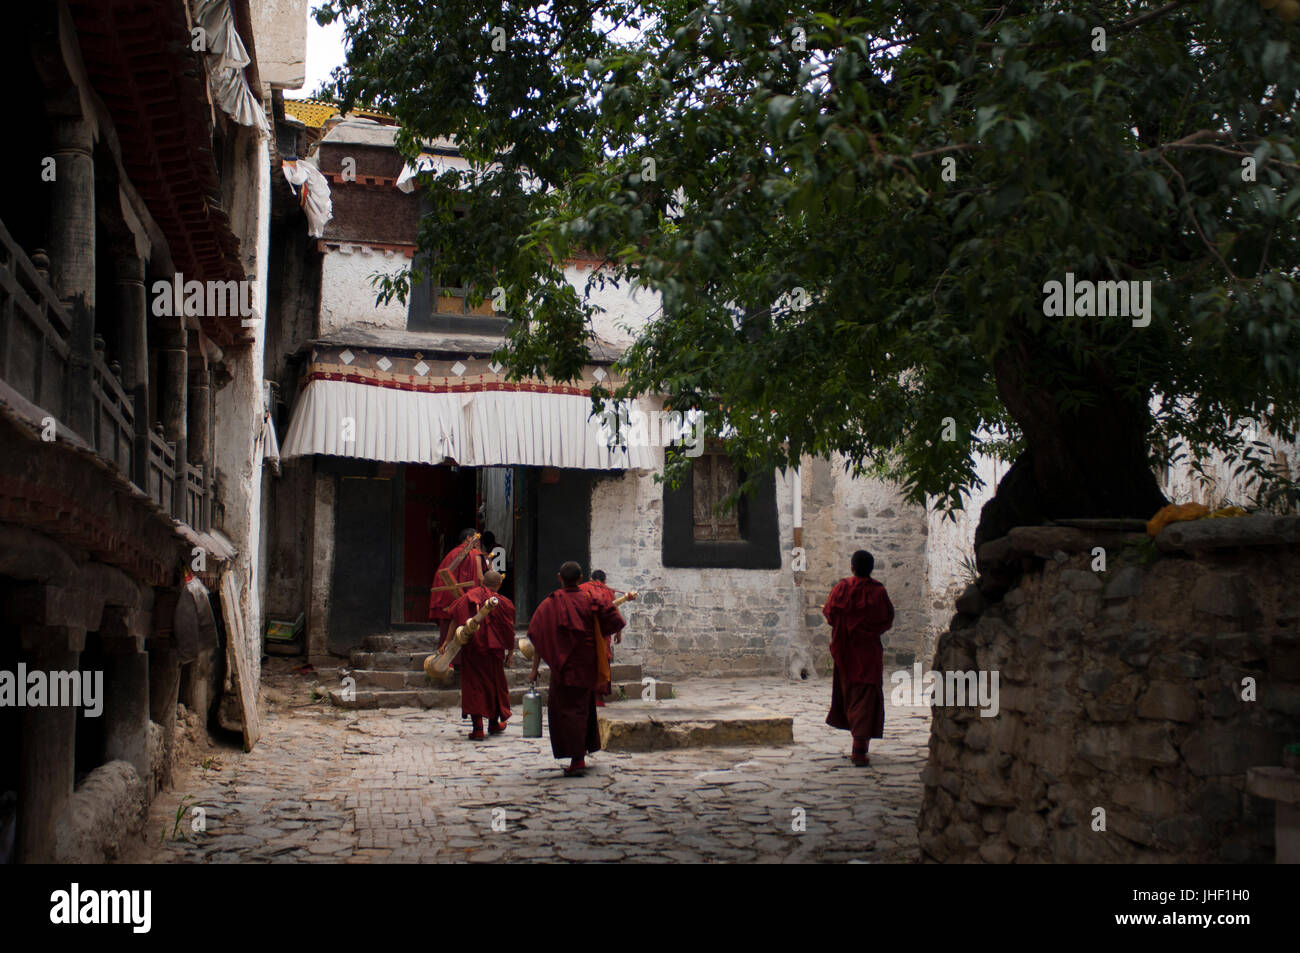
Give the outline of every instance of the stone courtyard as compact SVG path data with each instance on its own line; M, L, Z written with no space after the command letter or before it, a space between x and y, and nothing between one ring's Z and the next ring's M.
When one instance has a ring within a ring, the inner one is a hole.
M857 769L848 762L849 735L824 726L830 680L792 681L780 678L696 679L676 683L676 698L692 706L759 706L793 718L795 744L770 747L689 748L649 752L601 752L589 758L586 777L564 779L545 738L524 739L519 709L503 735L471 743L457 710L341 710L313 697L313 678L276 659L265 670L263 737L250 754L233 747L206 747L179 764L171 787L154 800L143 840L124 853L127 862L328 862L916 862L919 857L916 822L929 737L930 709L887 706L885 737L873 743L871 766ZM604 712L654 703L613 703Z

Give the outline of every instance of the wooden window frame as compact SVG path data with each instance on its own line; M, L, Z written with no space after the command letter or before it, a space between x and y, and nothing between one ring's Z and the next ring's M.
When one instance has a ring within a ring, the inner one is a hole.
M758 479L752 493L741 498L737 505L740 540L695 540L694 535L695 522L694 493L695 466L692 466L676 490L664 485L663 506L662 553L663 565L668 568L780 569L782 564L774 476L769 474ZM744 482L746 475L742 468L736 467L737 481Z

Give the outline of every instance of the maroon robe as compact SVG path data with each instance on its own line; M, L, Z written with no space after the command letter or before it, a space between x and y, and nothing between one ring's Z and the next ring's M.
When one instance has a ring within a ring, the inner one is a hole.
M613 655L612 644L613 646L612 634L605 632L602 625L600 639L602 644L598 650L603 653L603 659L598 655L598 666L599 674L597 691L599 695L609 695L612 690L611 665ZM579 590L591 594L603 604L612 604L615 598L614 591L598 580L590 580L579 585Z
M481 552L475 548L469 553L451 573L456 582L464 584L459 593L455 590L431 591L429 606L429 620L439 622L441 638L444 642L451 628L450 616L447 611L451 604L457 600L471 588L481 583L482 573ZM436 589L447 584L440 578L441 569L450 569L451 565L471 541L467 540L454 548L444 557L435 573L432 587Z
M512 715L509 705L509 689L505 675L504 660L514 646L514 628L515 606L511 601L483 586L478 585L448 607L450 629L463 625L494 595L500 602L490 613L472 639L463 646L453 662L459 673L462 698L462 716L473 715L504 722Z
M538 654L550 667L548 707L548 725L553 753L556 758L583 758L586 753L600 750L596 711L596 690L599 677L595 623L598 619L603 634L614 635L626 624L616 607L575 586L556 590L540 604L530 620L528 634Z
M613 590L604 583L598 580L590 580L579 585L579 589L597 596L604 601L613 602L615 595Z
M884 716L883 689L883 648L879 637L892 626L894 610L883 584L869 578L849 577L837 582L823 606L823 614L832 627L830 650L834 663L831 709L825 722L832 727L850 730L855 742L882 737Z

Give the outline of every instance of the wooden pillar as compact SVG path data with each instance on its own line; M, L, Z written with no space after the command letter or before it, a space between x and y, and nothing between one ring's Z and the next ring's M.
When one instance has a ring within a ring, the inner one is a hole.
M68 302L83 295L92 311L94 306L95 244L95 194L91 128L85 120L55 120L52 139L55 176L51 193L48 254L50 259L50 283L60 299Z
M189 463L203 468L203 498L199 523L194 529L206 531L210 526L210 502L208 488L211 472L211 402L210 373L200 347L196 346L192 350L194 354L189 371L187 451Z
M48 863L54 861L56 824L74 790L75 772L75 744L77 709L73 706L24 707L21 715L16 852L19 863ZM20 629L22 657L28 671L57 672L77 671L86 630L67 626L22 625Z
M170 767L174 746L180 670L177 652L171 639L163 640L150 640L148 644L148 671L149 717L163 729L166 772L168 776L162 779L165 783L170 781Z
M147 321L147 297L144 283L145 269L143 260L135 256L124 256L116 261L116 289L118 298L120 357L124 389L133 398L135 435L133 456L134 468L130 478L147 493L148 485L149 383L149 363Z
M123 760L131 762L145 785L150 784L151 759L148 745L150 712L149 660L144 647L151 615L147 611L106 605L99 633L104 652L104 709L102 716L105 720L104 761Z
M185 511L186 469L188 459L187 432L189 373L185 330L179 327L168 329L161 334L159 411L166 439L175 444L175 459L176 473L171 511L174 517L183 519Z
M68 305L72 321L70 367L65 386L66 425L88 442L93 442L93 396L91 388L91 364L94 352L95 264L95 196L91 130L89 124L79 119L63 119L54 121L52 142L55 171L50 204L49 238L50 282L57 296Z

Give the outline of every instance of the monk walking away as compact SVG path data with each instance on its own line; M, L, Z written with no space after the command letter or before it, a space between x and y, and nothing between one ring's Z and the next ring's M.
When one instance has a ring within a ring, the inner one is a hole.
M451 633L468 621L494 596L499 602L452 662L459 672L462 701L462 716L473 719L469 740L484 740L483 719L487 719L487 729L490 734L502 733L511 714L505 668L513 654L515 643L515 605L498 592L503 580L502 574L489 570L483 574L482 585L473 588L447 607Z
M548 726L553 754L557 759L570 758L572 763L563 770L566 776L581 775L586 767L585 754L600 750L596 705L600 677L598 649L602 648L599 633L613 636L625 626L625 620L614 605L578 588L582 574L579 564L569 561L561 566L558 576L561 588L553 592L538 606L529 623L528 636L536 649L531 675L535 681L542 659L550 668L548 707Z
M892 626L894 609L883 584L871 578L875 560L870 553L859 549L851 558L852 576L842 579L834 586L823 607L823 614L832 628L830 650L834 663L831 708L825 723L832 727L851 731L853 741L851 759L855 766L869 765L869 739L882 737L884 720L883 683L883 649L880 636Z
M429 619L439 623L441 643L446 641L451 625L448 607L472 588L481 584L484 566L481 552L477 547L478 537L474 529L465 529L460 533L458 545L448 552L436 570L431 590L429 608Z

